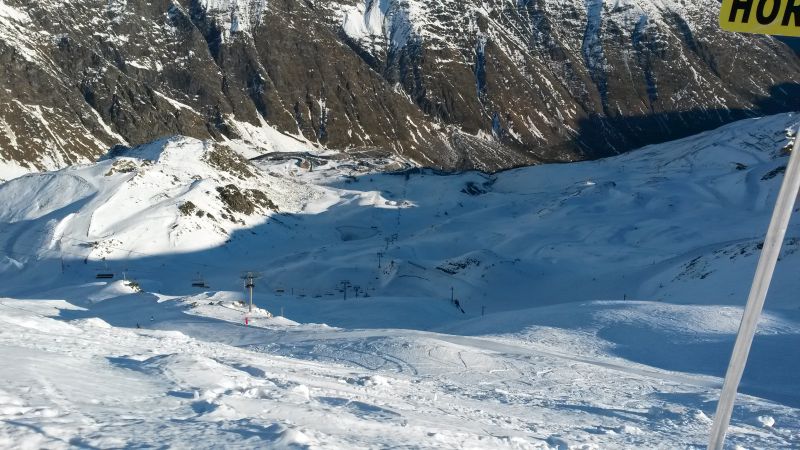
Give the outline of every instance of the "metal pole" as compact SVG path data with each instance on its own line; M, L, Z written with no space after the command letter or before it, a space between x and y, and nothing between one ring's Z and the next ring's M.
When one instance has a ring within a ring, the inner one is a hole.
M795 142L765 240L762 251L729 364L715 415L707 450L721 450L731 417L736 394L746 363L758 322L789 222L800 187L800 130L795 137Z
M252 312L253 300L253 282L251 278L249 281L250 300L249 305L249 312Z

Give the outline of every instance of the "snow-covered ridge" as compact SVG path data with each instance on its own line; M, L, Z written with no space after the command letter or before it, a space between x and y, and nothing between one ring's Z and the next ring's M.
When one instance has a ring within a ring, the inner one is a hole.
M476 19L483 18L489 21L488 32L496 43L510 43L520 50L526 46L521 33L534 30L535 24L530 24L531 30L503 29L503 22L493 18L511 8L525 8L532 2L525 0L516 2L498 1L478 3L424 0L362 0L350 5L344 2L338 7L341 15L341 25L348 36L356 40L368 40L380 37L385 45L396 48L404 46L411 34L421 38L423 43L435 49L442 46L455 45L455 41L474 36L480 30ZM664 29L669 28L670 15L679 14L691 17L699 11L718 8L718 3L711 0L704 0L689 5L669 0L626 0L602 1L575 2L558 0L546 0L538 5L539 10L557 13L573 10L585 18L585 28L584 41L588 40L602 52L603 29L613 23L632 35L637 27L649 26ZM573 30L559 30L564 35L572 34ZM690 28L699 28L699 24L688 23Z
M396 49L404 47L412 36L418 35L423 25L412 16L414 2L391 0L365 0L355 5L342 7L342 27L346 35L352 39L371 45L378 49L382 48L384 43L390 47Z
M243 32L248 32L259 24L267 6L268 0L201 0L200 3L209 15L215 19L222 29L226 37L232 33Z

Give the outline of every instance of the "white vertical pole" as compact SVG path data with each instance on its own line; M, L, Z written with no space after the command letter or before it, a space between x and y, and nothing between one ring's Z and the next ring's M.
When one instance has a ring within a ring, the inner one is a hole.
M800 187L800 131L798 131L782 185L764 243L762 251L729 364L715 415L707 450L721 450L731 417L738 386L741 380L761 312L795 203Z

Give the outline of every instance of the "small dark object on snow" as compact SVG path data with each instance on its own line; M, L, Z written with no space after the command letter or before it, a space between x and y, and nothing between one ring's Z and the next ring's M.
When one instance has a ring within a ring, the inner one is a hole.
M785 173L787 166L781 166L776 168L764 175L760 180L765 181L774 178L779 175Z

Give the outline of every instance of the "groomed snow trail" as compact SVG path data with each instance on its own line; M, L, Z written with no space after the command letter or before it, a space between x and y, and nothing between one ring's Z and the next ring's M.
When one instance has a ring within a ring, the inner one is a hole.
M480 338L407 330L348 330L318 325L302 325L280 318L254 317L254 327L224 320L243 315L224 305L191 307L198 297L149 303L145 295L112 297L86 310L58 301L3 299L0 305L0 355L7 363L0 370L5 381L1 398L0 444L26 448L82 446L97 447L164 445L181 448L248 447L258 446L324 448L412 447L417 448L557 448L566 444L579 448L664 448L702 445L720 379L661 370L602 354L590 357L572 354L568 348L539 348L520 338ZM745 395L734 418L735 442L747 447L774 448L797 444L797 409ZM143 328L115 326L106 323L152 314L158 319L140 324ZM773 417L779 425L766 430L757 419L763 416Z

